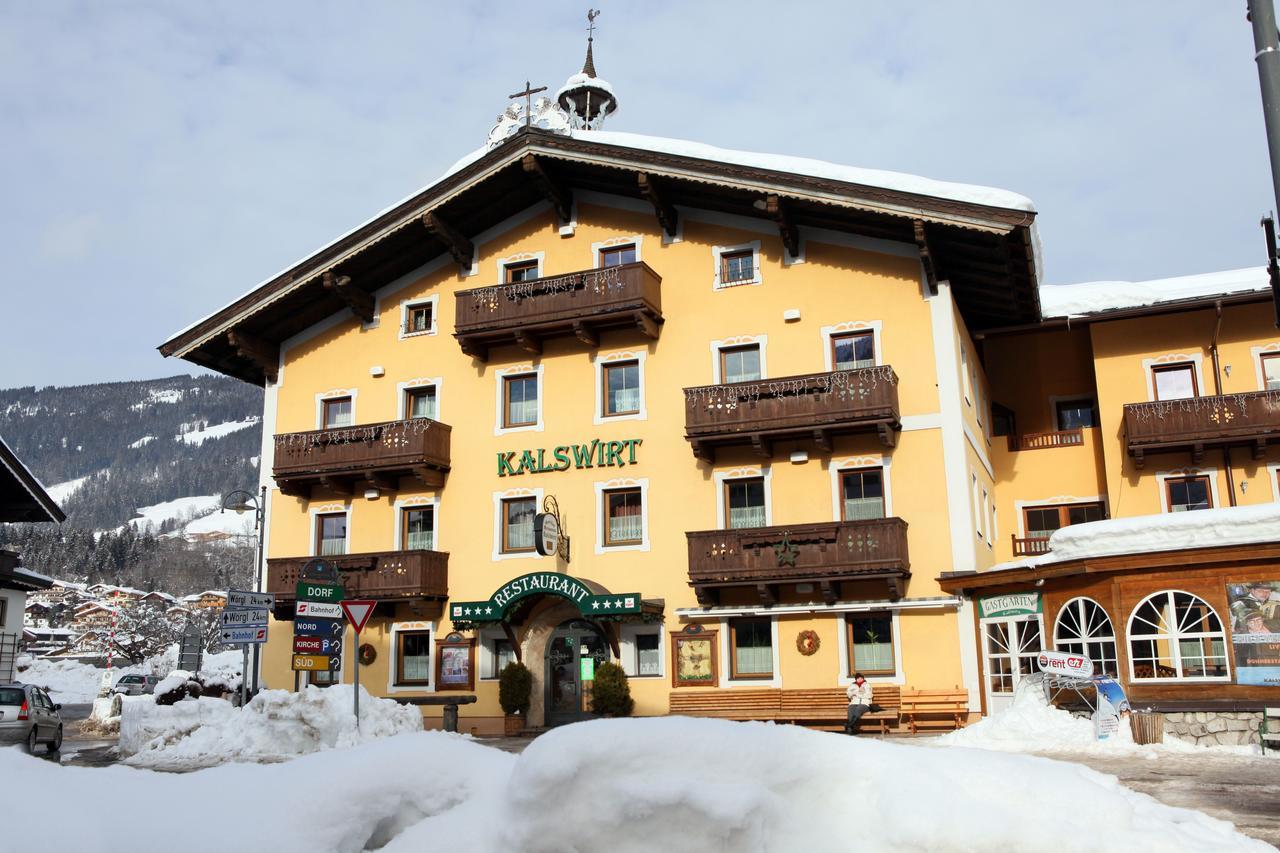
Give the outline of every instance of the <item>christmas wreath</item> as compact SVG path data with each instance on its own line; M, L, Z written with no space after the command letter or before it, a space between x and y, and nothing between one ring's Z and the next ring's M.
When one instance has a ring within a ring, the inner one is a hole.
M802 655L809 656L813 655L820 647L820 640L816 632L812 630L803 630L798 633L796 641L796 646L798 650Z
M377 654L376 648L373 645L365 643L359 647L359 663L366 666L370 665L376 660Z

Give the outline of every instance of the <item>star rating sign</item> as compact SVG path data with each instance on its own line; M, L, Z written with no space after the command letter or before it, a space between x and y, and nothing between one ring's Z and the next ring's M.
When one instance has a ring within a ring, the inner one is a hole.
M613 607L617 608L621 608L623 605L623 603L621 599L617 599L614 603Z
M485 611L486 615L491 615L492 613L492 607L491 606L487 607L486 607Z
M471 607L470 609L469 607L464 609L464 615L470 615L471 613Z
M598 609L599 609L600 605L600 601L594 601L593 600L592 605L593 610Z

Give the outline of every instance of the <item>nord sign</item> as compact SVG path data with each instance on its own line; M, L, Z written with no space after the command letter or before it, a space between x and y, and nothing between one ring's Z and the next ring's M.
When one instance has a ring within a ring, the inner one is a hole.
M294 631L295 637L307 636L336 638L342 636L344 632L344 622L340 619L312 618L299 618L294 620Z
M576 469L614 467L623 467L636 464L636 450L641 443L642 439L628 439L620 441L603 441L594 438L589 444L566 445L554 447L548 460L546 448L497 453L498 476L515 476L527 473L542 473L568 470L571 466Z
M296 617L313 616L323 618L341 618L343 614L341 606L337 603L328 603L300 600L296 604Z
M336 604L345 597L344 589L339 585L316 583L303 581L298 583L296 587L296 598L300 601L331 602Z
M1090 678L1093 673L1093 664L1090 659L1082 655L1048 651L1041 651L1038 657L1038 663L1042 672L1052 673L1081 679Z

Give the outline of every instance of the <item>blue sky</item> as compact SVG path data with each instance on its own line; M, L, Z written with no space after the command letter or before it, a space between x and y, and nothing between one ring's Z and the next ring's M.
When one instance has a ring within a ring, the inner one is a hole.
M0 387L122 380L186 372L186 363L162 359L153 348L178 330L431 180L483 141L495 117L526 79L554 88L582 65L586 6L562 2L432 3L66 3L11 4L0 28L0 113L7 117L0 165L5 329L0 351ZM598 2L597 69L616 86L621 106L609 129L691 139L727 147L792 154L1016 190L1037 202L1047 282L1153 278L1262 264L1259 218L1273 207L1251 34L1243 2L943 2Z

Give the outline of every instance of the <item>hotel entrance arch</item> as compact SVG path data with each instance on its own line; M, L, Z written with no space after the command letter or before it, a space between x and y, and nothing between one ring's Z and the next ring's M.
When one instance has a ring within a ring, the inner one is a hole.
M545 651L544 692L546 726L551 727L592 718L592 690L595 668L610 659L610 643L601 626L587 620L575 619L562 623L548 638Z

